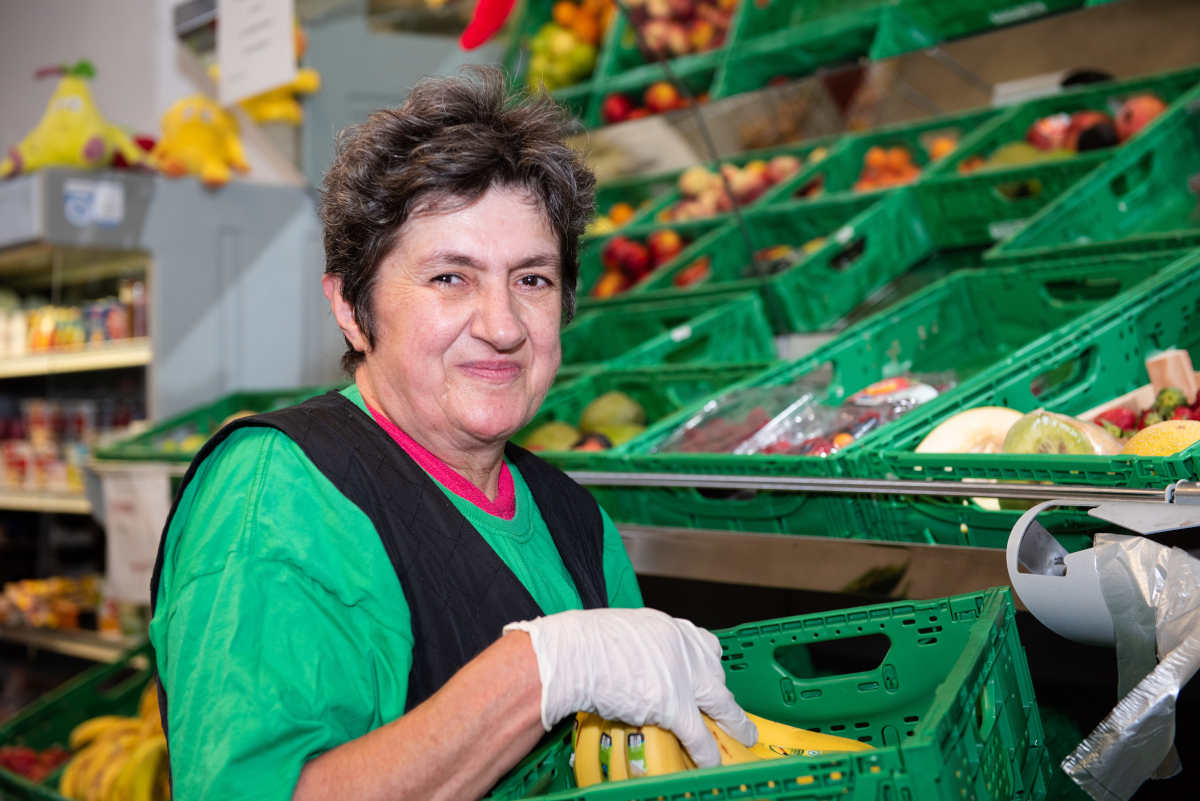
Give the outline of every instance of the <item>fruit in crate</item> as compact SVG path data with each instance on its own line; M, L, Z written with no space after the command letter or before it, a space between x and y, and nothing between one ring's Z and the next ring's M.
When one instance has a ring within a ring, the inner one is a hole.
M604 121L609 124L616 124L630 119L635 107L633 101L623 93L611 93L604 99L601 110Z
M590 236L597 236L612 233L627 223L636 215L637 211L632 205L623 201L612 204L606 212L597 216L588 226L585 233Z
M70 757L70 753L58 745L42 750L21 746L0 746L0 769L14 773L34 783L39 783L49 776Z
M1110 147L1118 144L1117 132L1111 116L1102 112L1086 110L1072 114L1068 125L1063 143L1066 149L1075 152L1082 152Z
M530 450L558 450L601 451L628 441L645 430L646 415L643 407L628 394L618 391L611 391L602 394L591 400L581 412L577 427L563 421L553 421L542 424L527 437L523 446Z
M871 146L864 155L863 166L858 179L853 186L853 192L868 192L912 182L920 175L920 168L913 163L911 151L902 146L883 147L879 146Z
M1002 452L1012 454L1074 454L1078 455L1097 454L1115 454L1121 451L1121 443L1098 424L1040 409L1029 413L1013 424L1005 436L1002 446Z
M633 30L629 30L629 42L636 41L647 59L658 60L711 51L724 45L730 31L737 0L637 0L627 4L631 27L641 34L635 39Z
M603 426L615 424L644 424L646 418L644 408L627 394L619 391L609 391L595 398L582 410L579 420L579 428L586 433L600 430Z
M672 280L675 287L680 288L686 288L706 281L711 275L711 258L707 256L702 256L678 272Z
M682 173L677 184L682 197L676 204L660 213L660 219L675 221L706 218L731 210L735 202L740 206L751 205L772 187L800 171L802 164L795 156L777 155L769 161L753 160L740 167L734 164L722 164L719 173L702 166L693 166Z
M1163 112L1166 108L1165 103L1155 95L1149 94L1140 94L1126 99L1115 116L1115 125L1119 140L1123 142L1135 135L1144 127Z
M689 242L672 229L661 229L649 234L645 244L630 237L615 236L605 244L601 257L604 273L592 288L591 295L597 298L606 298L627 290L647 276L654 270L677 256Z
M914 450L919 453L1001 453L1006 435L1015 423L1024 416L1020 412L1006 407L989 406L970 409L954 414L933 428Z
M137 716L105 715L89 719L76 726L69 734L69 743L72 755L59 779L58 792L67 798L88 801L95 799L119 799L131 801L166 801L170 798L166 739L161 727L155 681L150 681L142 691Z
M1200 420L1188 419L1172 419L1150 425L1134 434L1125 444L1120 453L1143 456L1168 456L1187 449L1200 440Z
M531 451L553 451L570 449L580 438L580 433L573 425L560 421L550 421L539 426L528 436L522 444L525 448Z
M529 41L530 61L526 82L531 89L545 88L552 91L574 85L590 76L594 70L597 61L598 47L611 19L614 7L611 2L600 3L586 2L578 4L564 0L560 0L552 7L552 20L544 24Z
M669 731L653 725L633 726L606 720L595 714L578 713L573 736L573 767L577 786L583 788L601 783L648 776L659 776L697 768L677 738ZM749 714L758 729L758 742L747 747L726 733L708 715L703 718L706 726L718 745L722 766L801 755L808 756L872 750L871 746L860 741L802 729Z

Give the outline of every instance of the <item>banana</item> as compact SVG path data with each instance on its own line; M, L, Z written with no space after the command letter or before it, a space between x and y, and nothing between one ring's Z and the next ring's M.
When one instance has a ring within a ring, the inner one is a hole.
M82 798L79 790L81 778L85 776L91 768L91 764L99 748L99 744L93 744L73 756L64 768L59 780L59 794L72 800Z
M139 700L138 713L138 717L144 720L159 720L159 705L157 689L157 682L152 678L143 690Z
M75 751L98 739L122 735L138 729L141 724L141 719L132 717L113 715L105 715L92 718L76 726L70 733L68 739L70 750Z
M573 766L577 786L581 788L599 783L605 780L600 761L601 726L604 721L596 714L580 713L577 717L574 739L574 761Z
M647 725L635 730L643 736L644 762L644 775L653 776L664 775L694 768L695 766L674 734L657 726ZM635 764L632 757L631 765Z
M720 751L722 765L740 764L753 761L759 761L761 757L729 735L705 714L703 720L716 741Z
M77 779L76 796L84 801L101 801L109 774L114 772L114 768L120 768L122 756L138 739L137 734L126 734L115 737L103 739L96 744L96 750L88 771Z
M164 769L167 755L167 746L165 737L155 736L138 742L129 754L121 762L121 768L114 782L111 794L106 796L109 801L153 801L159 773Z
M794 755L814 756L831 753L872 750L872 746L854 739L835 736L811 731L770 720L753 714L748 714L749 719L758 727L759 740L751 749L763 758L775 758Z
M608 781L620 781L631 777L628 756L628 748L627 741L630 728L620 723L613 722L609 724L607 734L610 741L606 760L604 741L602 736L600 753L602 765L607 764L607 775Z

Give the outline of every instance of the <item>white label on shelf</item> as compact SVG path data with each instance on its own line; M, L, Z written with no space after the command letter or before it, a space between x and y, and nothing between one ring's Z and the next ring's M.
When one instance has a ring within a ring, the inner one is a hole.
M293 0L217 0L217 64L219 68L218 94L221 104L227 106L265 91L285 85L295 78L297 70L297 57L294 38Z
M110 227L120 225L124 219L124 186L115 180L67 179L63 185L64 216L67 222L78 227L97 226Z
M853 227L849 226L843 226L835 233L834 238L839 245L846 245L855 236L855 231Z
M1012 24L1032 17L1046 14L1049 10L1044 2L1030 2L1008 8L990 12L989 19L993 25L999 26Z
M107 552L106 598L148 604L150 582L161 532L169 512L171 494L167 466L140 466L126 470L105 471L102 475Z
M998 241L1006 238L1024 226L1025 218L1018 219L999 221L993 221L988 224L988 234L994 240Z
M692 336L692 327L688 324L683 324L671 330L668 337L674 342L678 343L688 339Z

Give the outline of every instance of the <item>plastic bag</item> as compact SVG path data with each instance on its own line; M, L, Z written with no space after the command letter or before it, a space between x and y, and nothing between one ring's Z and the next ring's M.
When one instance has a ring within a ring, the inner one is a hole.
M733 452L741 454L776 454L828 456L883 425L905 414L955 386L957 378L951 373L933 374L896 376L879 381L854 394L838 407L815 404L786 415L781 414L760 429Z
M830 381L830 371L826 369L813 372L786 385L748 387L726 393L708 402L690 419L651 451L655 453L736 453L739 446L778 417L801 414L803 409L815 406L819 398L827 394Z

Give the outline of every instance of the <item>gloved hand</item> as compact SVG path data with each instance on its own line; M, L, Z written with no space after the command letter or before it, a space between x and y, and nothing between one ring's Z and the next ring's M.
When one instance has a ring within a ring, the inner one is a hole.
M635 726L651 724L673 731L699 768L721 764L719 748L700 716L702 710L735 739L750 747L757 739L757 730L725 685L719 640L710 632L654 609L575 610L508 624L503 631L520 630L530 635L542 685L541 708L542 723L547 731L565 717L581 710Z

